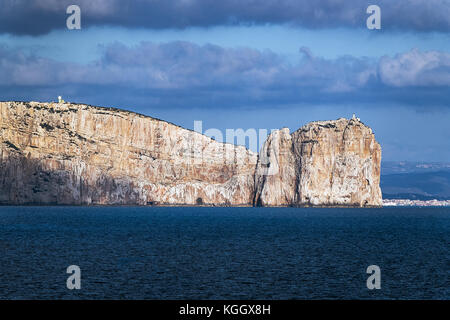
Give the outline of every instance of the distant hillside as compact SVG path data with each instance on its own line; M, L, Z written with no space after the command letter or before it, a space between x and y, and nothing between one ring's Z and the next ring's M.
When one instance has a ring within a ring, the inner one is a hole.
M445 164L440 167L437 164L429 166L415 166L410 163L408 166L392 166L384 170L382 168L381 183L381 187L384 199L407 199L428 200L433 199L446 200L450 199L450 166L448 170L444 170L447 168ZM405 173L385 174L385 172L393 171L393 170L404 169ZM434 171L440 169L440 171Z
M422 162L400 161L383 161L381 164L381 175L386 175L402 173L426 173L442 171L450 171L450 162Z

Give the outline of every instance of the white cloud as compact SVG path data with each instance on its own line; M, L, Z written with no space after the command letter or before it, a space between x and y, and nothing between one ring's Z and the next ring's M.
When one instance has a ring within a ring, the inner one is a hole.
M414 49L408 52L396 55L395 57L382 57L379 64L379 72L381 79L385 84L396 87L415 86L450 86L450 54L445 52L432 51L422 52L416 49Z

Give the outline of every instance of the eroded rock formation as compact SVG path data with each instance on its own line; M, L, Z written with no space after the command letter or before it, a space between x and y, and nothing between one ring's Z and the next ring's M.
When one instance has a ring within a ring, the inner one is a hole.
M255 204L265 206L289 205L298 206L382 206L381 190L379 186L380 180L381 147L376 141L371 129L355 118L349 120L343 118L333 121L321 121L309 123L290 135L287 128L274 132L270 135L261 150L256 172L256 187Z
M23 204L35 203L44 204L187 204L248 205L254 198L254 173L257 155L245 148L217 142L203 135L154 118L120 110L94 107L86 105L6 102L0 104L0 133L1 137L0 160L0 203Z
M221 143L203 135L151 117L116 109L66 103L2 102L0 106L0 204L62 204L85 205L97 204L224 205L264 205L268 206L299 205L336 205L377 206L382 204L379 182L381 150L371 130L359 121L343 119L308 124L292 134L286 129L278 130L271 134L258 155L241 146Z

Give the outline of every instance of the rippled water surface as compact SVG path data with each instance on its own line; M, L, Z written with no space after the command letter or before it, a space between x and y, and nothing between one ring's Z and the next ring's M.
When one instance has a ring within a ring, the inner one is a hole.
M450 299L450 208L321 209L295 208L174 208L152 207L0 207L0 298L7 299L111 299L254 299L357 298ZM366 286L366 267L374 264L381 267L381 290L368 290ZM66 285L66 267L77 264L81 269L81 290L67 290Z

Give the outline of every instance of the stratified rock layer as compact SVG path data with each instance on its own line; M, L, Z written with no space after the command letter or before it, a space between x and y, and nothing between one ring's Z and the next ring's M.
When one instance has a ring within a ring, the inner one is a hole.
M349 120L342 118L334 121L322 121L309 123L292 134L286 128L272 133L268 138L261 150L255 178L256 184L255 205L266 206L290 205L297 206L382 206L381 190L379 186L380 176L381 147L376 141L371 129L355 118Z
M381 194L379 185L381 150L371 130L357 119L313 122L290 134L288 129L277 130L270 135L258 155L243 147L217 142L203 135L151 117L116 109L66 103L2 102L0 106L0 204L32 204L111 205L116 204L205 205L320 206L381 206Z

